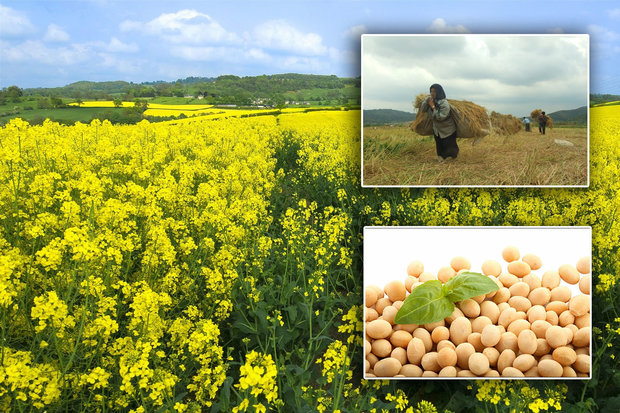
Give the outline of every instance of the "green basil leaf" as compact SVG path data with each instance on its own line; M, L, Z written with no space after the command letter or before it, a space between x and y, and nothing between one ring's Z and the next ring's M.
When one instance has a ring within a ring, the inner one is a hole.
M454 302L460 301L492 292L498 290L499 288L495 282L486 276L482 274L470 272L464 272L449 280L444 286L445 288L445 293L450 300Z
M412 293L407 296L395 317L395 323L400 324L425 324L439 321L450 315L454 310L454 304L451 300L444 296L441 281L437 280L430 280L413 289Z

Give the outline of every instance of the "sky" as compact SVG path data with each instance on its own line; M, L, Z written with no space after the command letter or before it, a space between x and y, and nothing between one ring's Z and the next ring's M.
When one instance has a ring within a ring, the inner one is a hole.
M15 85L22 87L55 87L82 80L100 81L121 80L137 82L161 80L170 81L189 76L216 76L229 73L241 76L292 72L360 76L360 34L409 33L421 34L444 33L590 33L591 71L590 91L594 93L620 93L620 21L620 5L613 1L566 0L562 1L397 1L233 1L165 1L113 0L54 1L0 0L0 87Z
M588 35L497 35L453 34L449 35L364 35L362 42L362 84L363 108L368 109L387 108L411 112L413 97L422 92L428 94L430 84L438 83L442 86L448 98L471 101L501 113L509 113L519 117L526 116L536 105L549 113L564 109L572 109L588 105Z

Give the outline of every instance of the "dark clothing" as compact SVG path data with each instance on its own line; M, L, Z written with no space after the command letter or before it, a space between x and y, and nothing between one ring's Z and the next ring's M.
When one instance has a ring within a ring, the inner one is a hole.
M525 125L525 128L526 132L530 132L530 124L528 121Z
M541 114L538 118L539 129L539 133L545 134L545 132L547 120L548 119L546 115Z
M434 136L436 144L437 155L445 159L449 157L456 158L458 154L459 150L456 139L457 139L456 132L455 130L449 137L441 138L436 133Z

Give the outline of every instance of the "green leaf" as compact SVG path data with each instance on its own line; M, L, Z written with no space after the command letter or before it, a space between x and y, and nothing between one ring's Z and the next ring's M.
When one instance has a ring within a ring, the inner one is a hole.
M454 302L460 301L492 292L498 290L499 288L495 282L486 276L478 273L468 272L464 272L449 280L444 286L445 293L450 300Z
M430 280L413 289L412 293L408 295L395 317L395 323L400 324L425 324L439 321L450 315L454 310L454 303L444 296L441 281L437 280Z

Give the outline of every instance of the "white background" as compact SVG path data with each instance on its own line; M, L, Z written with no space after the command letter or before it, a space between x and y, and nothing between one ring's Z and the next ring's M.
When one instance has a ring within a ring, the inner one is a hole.
M374 284L381 287L393 280L404 280L407 276L407 265L414 260L420 260L424 265L424 270L436 274L441 267L450 266L450 260L456 256L463 256L470 260L473 272L481 272L481 264L491 258L501 264L503 272L507 272L507 262L503 260L501 253L506 246L512 245L519 249L522 256L531 252L542 259L542 268L532 272L541 277L546 270L557 270L560 265L567 264L576 265L578 259L585 256L591 257L591 227L364 227L364 286ZM573 295L581 294L577 285L570 285L562 281L561 285L569 286Z

